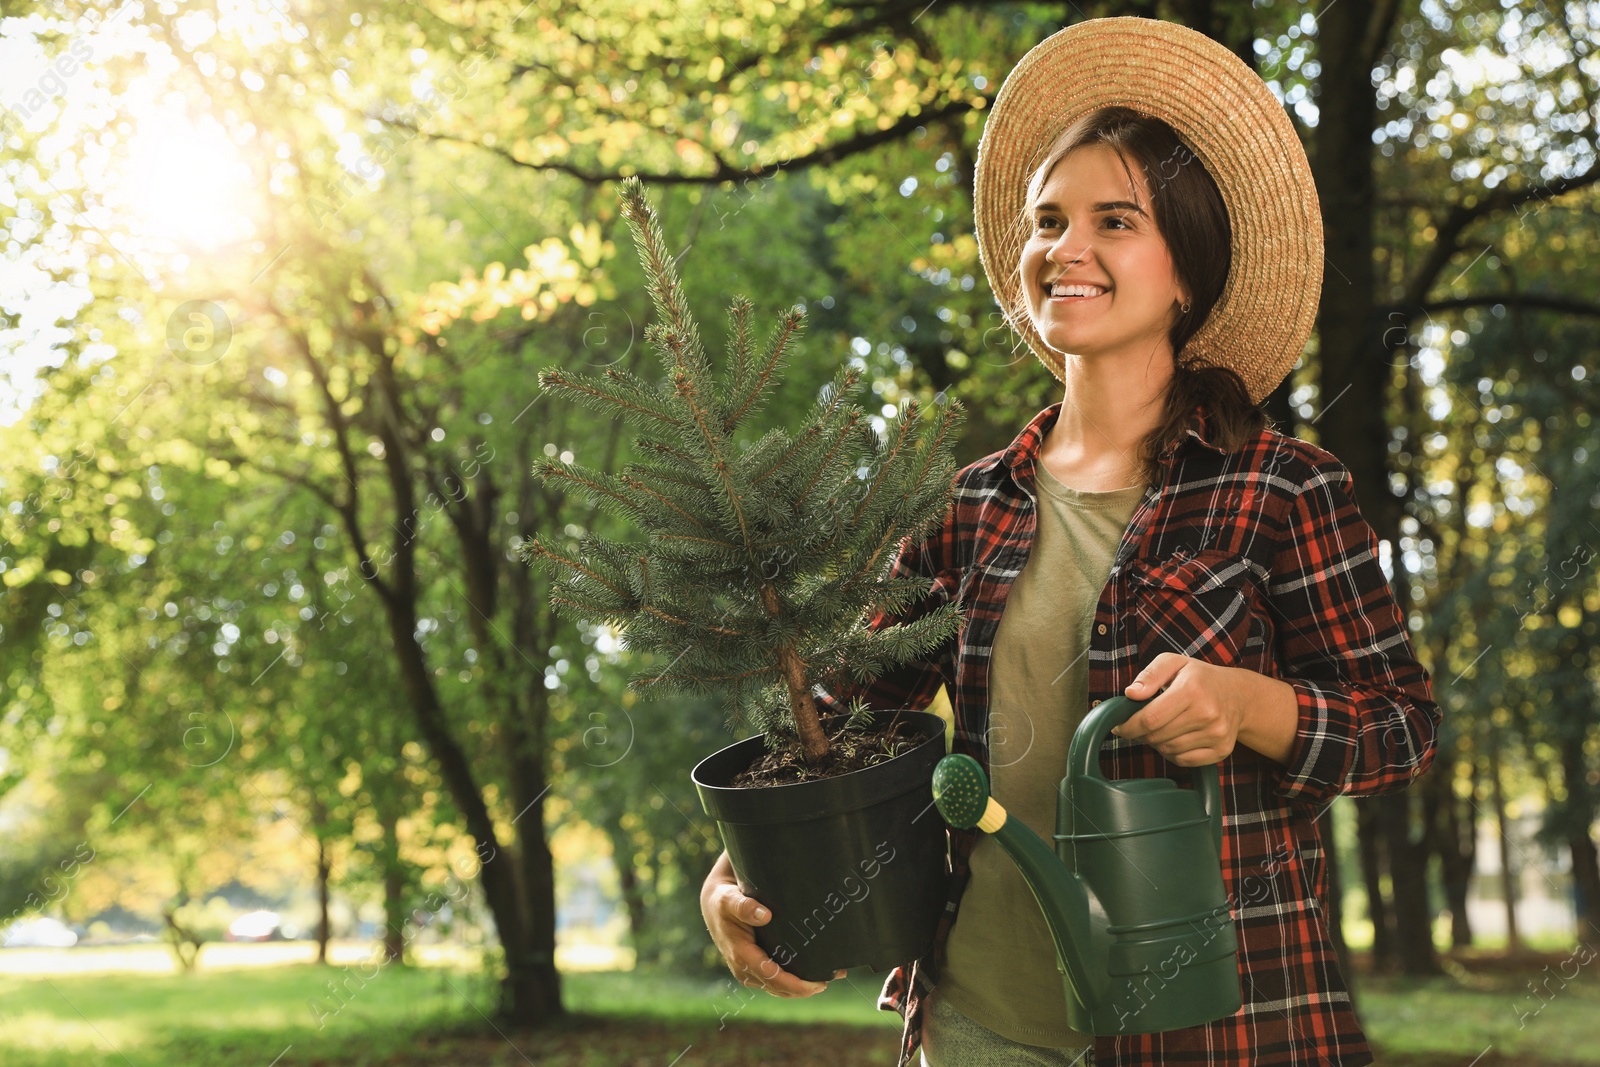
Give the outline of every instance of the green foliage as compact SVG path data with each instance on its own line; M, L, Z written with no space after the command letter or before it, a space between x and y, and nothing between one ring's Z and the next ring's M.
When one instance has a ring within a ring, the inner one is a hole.
M799 692L870 676L935 649L959 627L958 608L950 603L911 622L868 630L869 612L905 613L929 590L928 577L886 577L900 542L935 530L947 512L956 467L950 444L964 412L953 398L930 418L920 418L915 400L878 435L852 397L861 372L847 363L839 369L796 431L776 427L751 444L739 436L774 384L805 316L799 307L785 312L757 353L750 323L751 303L742 296L732 301L728 373L715 377L642 182L628 179L621 195L659 317L645 332L667 375L661 388L621 370L586 377L551 368L538 375L543 390L644 429L636 444L642 458L613 475L574 463L540 462L535 476L583 494L649 535L646 543L626 543L588 534L574 553L534 536L520 545L525 560L543 562L557 579L550 598L558 611L624 632L630 647L671 656L665 669L638 674L629 683L642 694L672 690L723 695L730 720L780 734L790 730L796 688L784 664L797 662L804 676Z

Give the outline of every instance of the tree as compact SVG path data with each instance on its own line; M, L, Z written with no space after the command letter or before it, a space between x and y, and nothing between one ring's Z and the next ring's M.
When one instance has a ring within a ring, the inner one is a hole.
M799 745L803 762L816 770L832 752L813 694L813 686L869 679L896 663L930 653L959 629L959 606L949 603L915 622L869 631L865 620L876 610L903 612L931 587L931 578L885 578L902 539L922 537L937 527L948 509L955 469L949 447L962 410L954 399L925 427L913 402L880 441L848 398L860 375L847 365L838 372L797 434L776 427L752 445L738 446L751 413L762 406L804 317L797 308L781 318L760 355L754 350L748 298L733 300L728 378L715 380L656 217L638 179L623 182L621 194L660 320L646 334L662 360L670 386L659 390L628 372L610 369L602 377L581 377L553 368L539 374L542 388L648 431L634 443L648 457L613 476L574 464L541 463L534 471L542 481L569 484L650 533L648 546L587 537L576 557L531 537L522 555L570 578L551 593L553 602L587 623L617 625L635 648L676 655L672 666L631 680L643 695L670 688L725 696L731 726L747 723ZM857 707L850 726L866 719Z

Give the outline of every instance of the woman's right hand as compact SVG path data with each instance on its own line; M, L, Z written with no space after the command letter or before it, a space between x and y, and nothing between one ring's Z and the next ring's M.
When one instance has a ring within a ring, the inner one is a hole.
M771 921L771 912L753 898L746 896L739 890L728 853L724 850L704 881L700 896L702 914L713 941L736 980L749 987L763 989L777 997L809 997L826 989L827 982L811 982L785 971L760 948L755 939L754 927ZM845 977L845 970L834 973L834 979Z

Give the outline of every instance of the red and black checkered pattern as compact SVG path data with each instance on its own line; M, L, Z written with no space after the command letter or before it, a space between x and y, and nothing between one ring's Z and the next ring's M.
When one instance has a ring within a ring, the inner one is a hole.
M1224 804L1223 868L1238 939L1243 1006L1235 1015L1202 1027L1097 1041L1096 1063L1126 1067L1157 1064L1362 1065L1374 1059L1355 1015L1325 924L1326 875L1317 818L1339 794L1368 795L1400 790L1431 765L1441 716L1377 554L1379 541L1356 507L1351 474L1331 453L1267 429L1242 448L1228 453L1208 439L1205 405L1199 405L1185 434L1162 455L1162 478L1144 492L1114 559L1089 635L1090 705L1117 695L1162 650L1256 671L1289 682L1298 694L1299 730L1286 766L1239 745L1219 766ZM831 712L858 694L873 708L926 707L944 684L954 708L953 750L971 755L987 770L987 678L993 643L1010 584L1023 569L1036 528L1035 467L1042 441L1061 410L1060 402L1040 412L1008 447L960 470L947 523L926 541L902 544L894 574L926 574L935 582L918 613L955 598L965 610L963 630L933 661L904 666L868 685L818 695ZM877 1004L906 1018L898 1067L911 1067L919 1044L925 996L933 987L969 872L967 860L978 833L951 828L950 896L931 958L905 962L891 972ZM1142 743L1111 736L1100 752L1107 778L1190 775ZM874 627L899 620L878 614Z

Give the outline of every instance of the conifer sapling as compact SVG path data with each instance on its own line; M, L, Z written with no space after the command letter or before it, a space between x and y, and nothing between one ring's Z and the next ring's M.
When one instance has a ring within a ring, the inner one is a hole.
M642 181L632 176L621 184L622 209L637 246L657 316L644 335L666 374L659 384L617 367L589 377L549 368L538 375L542 390L637 427L636 460L613 475L577 464L542 460L532 471L542 482L566 484L646 533L646 542L620 542L585 533L574 547L534 537L517 546L525 562L539 561L551 573L553 609L591 624L608 624L625 636L628 648L661 653L668 663L630 678L629 686L642 695L671 690L722 696L730 728L746 723L767 732L769 749L798 744L805 765L819 769L831 751L812 688L839 691L934 651L960 628L959 606L948 602L918 615L915 609L933 581L924 575L890 573L903 539L923 539L947 514L956 467L951 444L965 412L954 398L922 416L914 399L878 433L852 397L862 372L843 364L797 429L773 428L753 442L747 427L768 398L805 319L800 307L784 312L759 351L751 334L751 301L740 295L731 301L728 373L715 376ZM862 729L871 715L857 699L844 729ZM910 615L909 620L873 629L869 622Z

